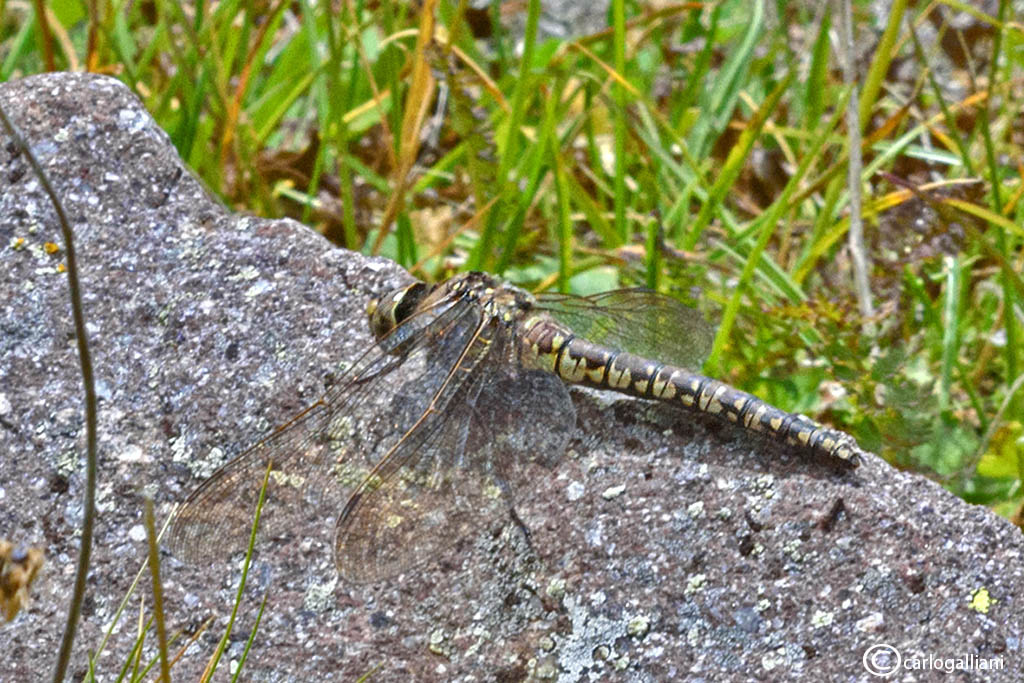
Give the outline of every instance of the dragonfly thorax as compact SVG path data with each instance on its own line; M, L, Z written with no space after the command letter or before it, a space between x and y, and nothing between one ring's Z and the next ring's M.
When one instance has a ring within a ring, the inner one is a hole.
M444 299L466 299L480 303L486 315L499 318L509 324L515 322L533 304L533 299L527 292L504 282L488 274L480 272L466 272L451 279L441 286L418 282L393 291L378 299L371 299L366 308L371 331L379 341L417 312L428 309Z

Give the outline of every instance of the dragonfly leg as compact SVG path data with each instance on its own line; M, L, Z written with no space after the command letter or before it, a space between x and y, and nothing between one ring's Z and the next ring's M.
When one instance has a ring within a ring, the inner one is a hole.
M512 521L522 534L530 554L535 556L537 555L535 547L532 541L532 533L526 524L524 523L513 505L509 505L509 514Z

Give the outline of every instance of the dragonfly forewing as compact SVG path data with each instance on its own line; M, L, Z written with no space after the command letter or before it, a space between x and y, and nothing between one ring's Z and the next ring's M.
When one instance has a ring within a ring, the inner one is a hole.
M260 537L267 538L290 535L314 519L335 518L350 493L359 486L402 434L416 419L409 414L389 414L388 409L401 399L402 388L412 386L429 394L439 388L481 320L480 309L464 301L447 301L414 316L360 357L329 392L299 415L219 469L184 501L173 522L168 546L176 556L189 561L211 561L246 547L261 487L269 466L270 474L260 524Z
M575 413L564 384L550 374L524 370L516 362L514 340L499 319L490 318L466 350L443 386L432 396L421 417L352 496L342 514L335 541L335 556L339 573L351 582L366 582L392 576L442 554L446 548L475 529L505 515L518 496L532 488L561 457L575 424Z

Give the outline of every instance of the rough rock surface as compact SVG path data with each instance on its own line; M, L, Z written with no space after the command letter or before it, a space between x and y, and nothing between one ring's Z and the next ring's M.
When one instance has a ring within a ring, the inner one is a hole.
M519 680L526 678L657 680L869 680L861 659L869 647L888 643L913 667L913 657L968 657L1002 662L989 680L1020 680L1024 667L1024 542L1019 531L983 508L969 506L922 477L899 472L873 457L854 475L838 476L727 427L623 398L574 391L579 427L570 450L549 478L539 481L517 512L532 533L532 545L508 519L485 528L440 559L385 585L352 586L331 582L329 550L296 539L292 558L261 560L226 656L238 660L265 587L269 602L246 668L247 680L350 680L372 671L376 680ZM76 234L100 403L99 518L93 567L73 668L80 677L144 558L141 492L152 491L163 516L216 465L315 398L370 340L361 313L366 300L408 277L391 263L343 252L293 221L269 221L231 214L209 197L182 165L166 136L121 84L105 77L53 74L0 85L0 101L21 127L64 201ZM0 535L45 549L47 560L29 609L0 630L5 681L48 677L66 611L81 521L83 430L82 393L62 263L64 252L47 253L45 242L62 243L53 210L27 163L3 136L0 161ZM168 629L191 633L210 616L214 621L175 667L181 680L194 680L224 629L233 593L229 574L215 566L192 567L164 555L163 572ZM137 596L96 664L104 679L115 677L128 656L140 602ZM932 671L915 674L918 681L939 677Z

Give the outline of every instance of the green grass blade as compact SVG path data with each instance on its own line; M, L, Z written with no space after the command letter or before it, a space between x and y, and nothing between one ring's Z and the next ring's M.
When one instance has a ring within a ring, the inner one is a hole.
M764 125L794 78L794 72L789 72L776 86L766 99L755 116L744 130L737 144L732 148L720 173L709 193L708 199L701 208L683 243L682 248L691 251L696 245L703 231L710 223L719 206L739 175Z
M613 85L615 105L613 112L614 158L614 221L615 229L620 245L629 241L629 228L626 221L626 140L627 136L626 121L627 94L625 88L621 82L616 81ZM613 30L613 57L615 71L628 81L630 77L625 60L625 19L624 0L612 0L611 7Z
M268 598L268 594L265 593L263 597L252 628L247 639L245 647L239 659L237 667L232 679L233 683L238 680L244 668L245 663L250 652L263 616Z
M227 646L243 597L249 569L255 548L260 517L265 500L266 490L274 463L271 458L268 463L264 479L261 487L256 507L248 546L243 565L235 600L233 604L231 613L224 633L204 673L203 680L209 680L213 676L222 655Z
M724 131L736 106L743 83L763 29L764 9L764 0L756 0L750 5L751 13L743 39L735 50L730 50L725 62L714 79L708 100L706 110L695 126L688 139L688 147L695 158L705 158L714 139Z
M760 234L748 257L725 310L710 353L705 365L706 372L713 374L717 372L717 367L729 337L739 309L740 302L746 288L768 242L774 233L777 222L781 216L789 207L789 201L812 164L817 159L818 153L841 116L842 108L838 107L833 118L816 137L814 145L802 160L800 165L772 206L758 220ZM774 107L780 94L792 79L791 77L784 80L768 98L762 107L760 117L762 121ZM714 194L718 186L716 182L716 187L712 188Z
M961 269L960 261L953 257L947 257L945 261L946 271L946 283L944 296L940 391L938 397L940 413L945 414L949 410L953 368L955 364L959 348Z

